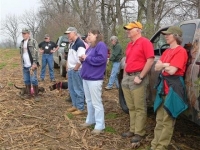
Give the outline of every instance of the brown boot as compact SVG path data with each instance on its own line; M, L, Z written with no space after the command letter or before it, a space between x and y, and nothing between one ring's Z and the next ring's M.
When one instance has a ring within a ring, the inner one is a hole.
M38 94L38 85L33 85L34 93L35 96L34 99L36 102L40 101L40 98Z
M24 92L24 96L23 94L22 99L30 99L31 97L31 85L24 85L26 86L26 90Z
M67 109L68 112L72 112L77 111L77 107L76 109L73 105L72 107Z
M74 115L79 115L84 114L84 112L80 110L77 110L71 113Z

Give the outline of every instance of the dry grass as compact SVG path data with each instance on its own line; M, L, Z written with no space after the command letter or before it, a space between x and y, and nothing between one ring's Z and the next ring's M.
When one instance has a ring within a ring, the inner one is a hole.
M49 91L47 86L51 85L48 74L45 81L39 84L45 88L47 93L41 94L41 102L34 102L34 100L22 100L18 95L17 97L18 90L13 87L14 82L18 86L23 86L22 74L21 70L19 52L11 50L0 50L0 125L0 149L13 150L88 150L127 150L131 149L129 139L125 139L121 138L120 134L129 129L129 119L128 115L123 113L118 103L118 93L116 89L109 91L103 91L103 101L105 108L106 129L104 133L99 136L94 136L90 134L92 128L83 129L78 126L85 121L86 114L79 116L74 116L65 110L72 105L64 100L68 97L68 91L65 89L63 96L59 97L57 91ZM184 134L184 139L181 138L182 132L180 131L176 131L170 149L175 149L180 146L184 150L197 149L199 141L195 144L189 144L189 142L199 139L200 141L199 135L191 135L189 136ZM152 138L154 126L155 126L155 118L152 112L151 112L148 118L147 129L147 139L138 150L143 150L147 149ZM55 70L56 80L62 81L66 79L59 76L59 70Z

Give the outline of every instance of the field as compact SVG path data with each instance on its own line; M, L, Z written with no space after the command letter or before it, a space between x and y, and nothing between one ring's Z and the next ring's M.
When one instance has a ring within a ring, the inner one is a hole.
M66 111L67 108L71 106L71 103L66 101L68 94L67 90L63 91L63 95L59 96L57 91L49 91L48 87L52 84L49 79L48 70L46 75L45 82L38 83L45 88L46 92L40 95L42 100L36 103L33 98L29 100L23 100L18 95L19 90L12 86L15 84L22 87L23 86L23 81L21 68L19 50L0 50L0 150L130 150L130 138L124 139L119 135L123 132L128 131L129 127L129 116L122 111L118 102L118 91L115 89L108 91L103 90L103 103L105 108L106 128L104 133L98 136L94 136L90 134L92 127L85 129L79 127L79 124L84 123L87 113L80 116L74 116ZM200 149L200 127L180 117L177 121L173 138L169 148L169 150L196 150ZM155 125L155 115L150 107L148 110L148 119L146 128L147 132L146 139L138 149L139 150L147 150L153 137L153 132ZM55 70L56 81L63 81L66 79L59 75L59 70ZM104 86L107 83L107 79L105 79Z

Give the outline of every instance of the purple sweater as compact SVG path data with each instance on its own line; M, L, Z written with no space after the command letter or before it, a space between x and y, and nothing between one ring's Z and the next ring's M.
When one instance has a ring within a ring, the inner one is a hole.
M87 56L84 62L82 62L81 77L85 80L103 80L104 76L104 73L106 69L107 58L108 54L108 49L105 43L104 42L100 42L94 47L90 47L86 50L86 54Z

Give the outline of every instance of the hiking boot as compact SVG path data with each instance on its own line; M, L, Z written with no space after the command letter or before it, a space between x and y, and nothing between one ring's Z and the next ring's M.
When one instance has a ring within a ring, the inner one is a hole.
M113 88L111 87L106 86L105 89L107 90L111 90Z
M84 112L80 110L77 110L71 113L74 115L79 115L84 114Z
M82 127L89 127L95 124L84 123L79 125Z
M95 130L91 131L91 134L98 135L104 132L102 131L104 130L93 129Z
M121 136L124 137L130 137L134 136L134 133L129 131L128 132L122 133Z
M136 143L141 141L144 137L136 134L135 135L131 140L131 143Z
M34 93L34 99L36 102L40 101L40 96L38 94L39 90L38 92L38 85L33 85Z
M22 95L21 96L22 99L30 99L31 97L31 85L25 85L26 87L26 92L25 90L26 94Z
M73 112L77 110L74 106L68 109L66 110L69 112Z

